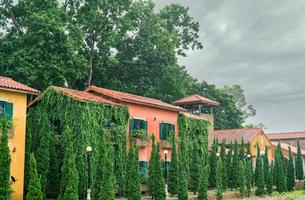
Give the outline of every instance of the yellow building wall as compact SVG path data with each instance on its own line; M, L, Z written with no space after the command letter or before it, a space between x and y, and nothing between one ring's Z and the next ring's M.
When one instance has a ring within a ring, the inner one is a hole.
M265 147L267 146L268 148L268 156L269 160L273 160L274 158L273 152L272 150L272 146L269 140L265 134L261 132L261 133L256 136L251 143L250 146L251 155L255 158L256 158L257 154L257 149L256 145L258 144L260 148L260 152L265 151Z
M13 193L12 194L12 200L23 200L24 174L25 150L26 121L26 114L27 96L26 94L10 91L0 90L0 99L8 102L13 103L13 118L14 134L13 138L9 139L9 144L11 155L11 176L15 177L16 183L12 184ZM11 151L15 148L16 150L15 152Z

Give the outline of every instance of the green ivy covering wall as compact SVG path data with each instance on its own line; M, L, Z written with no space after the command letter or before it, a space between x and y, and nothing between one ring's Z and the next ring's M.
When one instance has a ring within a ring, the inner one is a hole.
M125 177L126 153L126 139L127 127L129 116L127 108L118 106L105 104L94 102L84 102L63 94L50 86L44 93L43 97L34 105L28 111L26 149L26 161L28 164L30 153L34 153L38 165L37 168L38 172L42 177L42 184L45 186L47 195L53 197L57 197L60 189L61 173L61 169L63 157L66 150L66 142L72 142L76 155L76 164L79 175L79 196L84 198L87 187L87 157L86 148L89 144L93 148L92 157L92 175L91 180L94 180L97 160L100 141L101 136L107 138L111 138L116 155L113 161L115 168L114 172L117 179L116 183L119 187L119 191L123 194L125 189ZM71 141L66 141L69 139L64 137L63 132L66 126L72 129L72 134ZM26 176L28 172L26 167ZM26 177L26 186L28 181Z

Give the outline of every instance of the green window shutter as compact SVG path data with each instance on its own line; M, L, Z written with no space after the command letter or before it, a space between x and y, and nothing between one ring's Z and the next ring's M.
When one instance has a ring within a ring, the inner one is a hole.
M130 125L130 131L128 132L132 133L133 132L135 128L135 124L133 119L130 119L130 123L129 121Z
M13 104L8 102L5 102L5 115L7 119L12 120L13 118Z
M164 124L162 123L160 123L160 138L161 140L165 139L164 133L165 135L164 130Z
M144 169L143 171L145 176L146 175L148 174L148 162L144 162L144 168L143 166Z

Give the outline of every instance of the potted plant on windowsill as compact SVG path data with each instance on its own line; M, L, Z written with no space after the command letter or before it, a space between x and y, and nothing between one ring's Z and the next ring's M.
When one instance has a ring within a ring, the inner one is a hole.
M167 137L166 139L162 140L161 140L160 144L161 142L161 148L171 149L169 148L171 148L171 137Z
M131 136L133 140L135 145L142 147L143 147L147 146L148 140L148 136L147 131L143 129L138 129L140 130L136 130L131 133Z

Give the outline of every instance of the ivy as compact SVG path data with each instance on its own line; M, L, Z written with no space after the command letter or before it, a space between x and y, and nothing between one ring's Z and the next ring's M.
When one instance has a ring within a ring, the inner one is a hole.
M127 127L129 116L127 108L118 106L89 101L82 101L74 97L64 94L54 87L49 87L41 98L29 109L26 146L28 147L26 154L33 153L37 160L43 160L43 166L38 167L48 169L52 171L42 173L45 184L45 191L51 191L47 195L57 197L60 189L53 186L60 185L61 178L61 173L60 168L63 166L61 162L64 158L67 146L68 138L63 134L65 127L71 128L71 138L72 144L76 158L76 166L79 176L79 184L78 189L80 198L84 197L86 193L88 179L87 158L86 148L89 144L93 148L92 159L91 180L95 180L98 157L98 152L101 136L106 137L111 139L114 147L115 158L114 163L114 172L120 191L124 192L125 188L125 173L120 173L125 170L126 162L126 139ZM41 148L42 138L48 138L48 142L45 149ZM26 167L26 174L28 174L28 170ZM106 127L105 124L111 125Z

